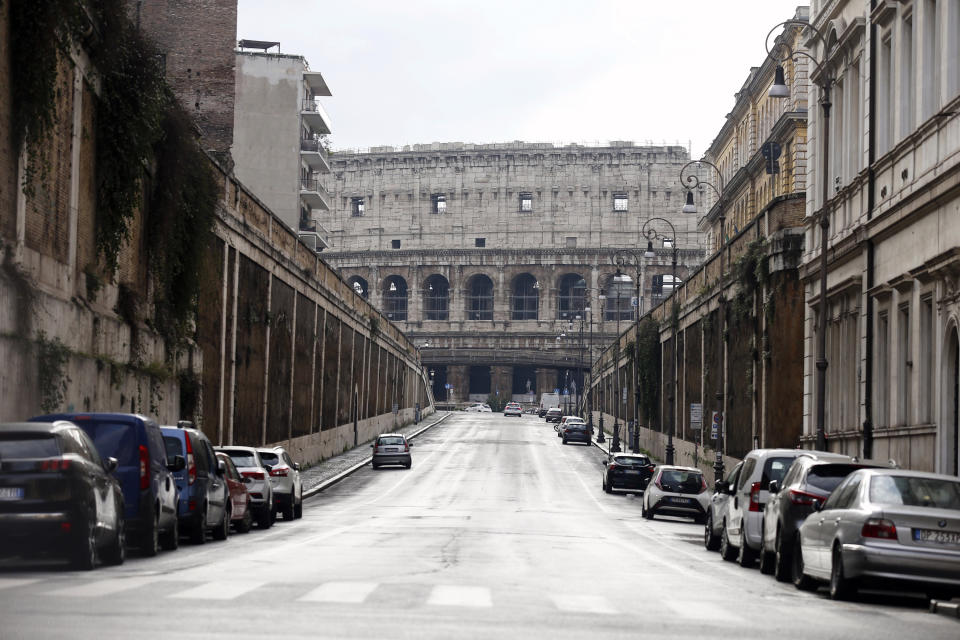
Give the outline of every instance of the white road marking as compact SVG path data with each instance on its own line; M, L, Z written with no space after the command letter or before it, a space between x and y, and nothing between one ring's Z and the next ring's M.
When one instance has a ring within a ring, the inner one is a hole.
M39 579L0 578L0 590L9 588L20 587L39 582Z
M566 595L555 595L550 597L558 609L568 612L581 613L606 614L615 614L620 613L604 597L589 595L578 595L574 596Z
M726 609L716 604L702 601L702 600L692 603L688 600L678 601L671 600L661 601L666 607L675 613L686 618L694 618L699 621L722 622L737 624L747 624L744 619L732 613Z
M151 576L119 578L101 580L56 590L49 592L47 595L75 597L101 597L136 588L159 581L159 577Z
M328 582L299 598L298 601L309 602L324 602L357 604L361 603L378 587L378 583L364 582Z
M167 598L209 600L232 600L244 594L254 590L267 583L261 581L249 582L239 582L235 580L228 581L216 581L208 582L186 590L168 595Z
M447 585L436 585L431 592L427 604L437 606L453 606L487 608L492 607L491 592L487 587Z

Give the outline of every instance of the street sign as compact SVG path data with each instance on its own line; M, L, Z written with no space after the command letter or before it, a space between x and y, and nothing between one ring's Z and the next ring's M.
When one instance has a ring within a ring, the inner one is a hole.
M553 394L559 394L560 390L559 388L554 388Z
M625 403L627 398L627 389L625 386L622 390L622 402Z
M445 389L449 389L448 390L452 388L452 385L450 383L446 383L445 385Z
M719 434L722 432L723 426L723 413L721 412L714 411L712 415L711 435L711 439L715 440L719 438Z
M568 389L564 389L562 394L566 396L569 395L569 391Z
M702 420L703 408L701 403L690 403L690 426L692 430L700 430L702 427Z
M638 307L639 305L639 301L638 297L632 295L631 300L631 306L634 307Z

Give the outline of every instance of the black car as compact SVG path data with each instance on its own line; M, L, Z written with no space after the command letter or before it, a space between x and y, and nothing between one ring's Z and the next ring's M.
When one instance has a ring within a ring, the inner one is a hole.
M795 547L797 534L801 525L814 510L814 503L822 505L833 491L849 474L858 469L885 466L871 461L860 461L845 455L822 452L811 452L798 457L791 465L780 483L772 480L767 488L771 495L765 506L761 533L760 568L763 573L772 574L780 581L789 581L792 576L792 551Z
M615 489L634 491L644 491L651 478L655 466L646 455L638 454L617 454L609 461L604 461L603 484L603 489L606 493L610 493Z
M0 553L17 555L33 553L63 555L79 570L95 569L98 558L111 565L123 564L125 557L124 503L120 484L114 476L118 463L114 457L102 459L94 444L84 431L66 420L46 423L17 423L0 425Z
M562 440L564 446L570 442L581 442L589 445L591 442L590 429L585 423L579 422L571 422L563 427Z

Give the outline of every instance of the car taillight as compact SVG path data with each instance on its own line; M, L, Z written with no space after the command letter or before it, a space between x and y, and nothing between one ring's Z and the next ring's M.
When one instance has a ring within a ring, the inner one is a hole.
M664 489L661 483L661 479L658 477L655 482L655 486L661 490L665 490Z
M139 477L140 481L139 485L140 491L149 488L150 484L150 464L149 453L147 447L143 445L139 445L139 454L140 470Z
M697 493L702 493L706 491L707 491L708 487L703 476L701 476L701 485L700 489Z
M263 480L265 476L263 472L253 471L246 471L241 473L244 477L248 477L252 479L259 480Z
M787 493L792 504L800 506L811 506L816 502L821 501L823 497L797 490L792 489Z
M43 461L40 465L40 471L64 471L70 468L70 460L65 458L62 459L56 458L54 459L48 459Z
M406 441L404 444L404 450L405 452L409 452L409 445Z
M609 470L614 471L612 470L616 470L617 466L617 464L615 463L610 463L609 466Z
M875 538L897 540L897 531L893 522L885 519L875 518L871 518L866 521L863 526L861 532L861 536L867 538Z
M197 475L197 469L191 443L190 437L188 433L185 433L186 451L187 454L186 459L188 485L192 485L196 481Z
M757 512L761 511L759 497L760 497L761 483L759 482L754 482L751 486L750 491L749 512Z
M275 477L286 477L288 473L288 469L284 467L282 468L274 468L270 470L270 476Z

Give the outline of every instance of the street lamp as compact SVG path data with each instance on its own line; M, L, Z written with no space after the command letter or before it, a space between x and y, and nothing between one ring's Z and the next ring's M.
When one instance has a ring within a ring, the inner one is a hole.
M629 280L629 276L625 276L618 267L611 282L611 287L616 303L616 347L614 355L614 360L616 388L614 402L614 415L615 421L613 429L613 440L610 447L610 452L620 452L619 420L620 414L620 406L622 402L622 386L620 374L620 321L622 313L622 302L624 298L622 288L625 278Z
M702 159L689 162L682 167L680 173L680 181L687 190L686 203L682 209L683 213L697 213L693 198L693 190L701 185L709 186L718 197L718 215L719 227L718 250L720 254L720 261L718 303L719 339L717 340L718 350L716 369L717 383L716 394L717 410L721 418L717 436L716 455L714 466L716 484L722 482L724 474L723 452L724 448L724 423L723 419L724 405L724 338L725 312L725 296L723 286L725 255L726 251L725 224L725 204L723 198L725 184L722 172L715 164ZM696 173L692 172L685 176L685 172L696 164L697 171L704 166L710 167L717 174L717 185L701 179Z
M634 365L634 422L633 431L630 437L630 446L635 454L639 452L639 409L640 405L639 396L639 325L641 313L640 301L642 297L643 267L643 262L639 254L631 250L621 249L616 252L613 257L614 263L619 267L634 266L636 274L635 282L636 288L637 309L635 316ZM642 254L644 258L656 257L652 250L652 244L648 242L648 252Z
M830 58L836 43L827 50L827 40L821 32L809 22L798 20L787 20L776 25L768 32L765 42L768 57L777 62L774 81L768 94L772 98L786 98L790 96L790 88L786 85L782 63L802 54L816 66L816 72L808 76L821 90L820 104L823 114L822 141L823 171L821 176L822 198L819 225L821 230L819 311L817 321L816 398L816 450L826 450L825 417L826 372L828 365L825 348L827 325L827 281L829 226L828 207L829 191L828 187L830 142L830 113L832 105L830 95L834 79L826 63ZM804 51L795 51L782 39L771 48L769 44L770 37L779 27L796 26L809 29L813 32L815 40L819 40L825 49L824 62L820 62Z
M605 395L602 384L603 384L603 377L601 371L600 408L599 423L598 427L599 431L596 441L599 443L605 443L604 423L604 413ZM600 305L601 336L602 334L605 309L605 304L606 296L601 288L598 298Z

